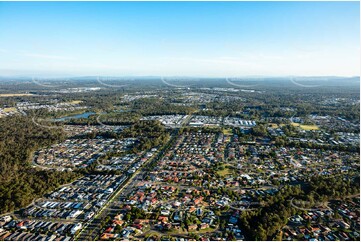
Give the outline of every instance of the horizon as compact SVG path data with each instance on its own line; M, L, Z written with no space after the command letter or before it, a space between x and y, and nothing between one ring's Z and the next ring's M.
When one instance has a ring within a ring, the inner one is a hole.
M333 79L344 78L344 79L359 78L360 80L360 75L348 76L339 76L333 75L315 76L293 75L265 76L250 75L240 76L242 75L236 76L211 76L193 75L195 76L187 75L169 75L165 76L157 75L61 75L57 76L45 75L40 75L36 76L32 75L1 75L0 73L0 78L34 78L49 79L72 78L100 78L98 77L105 78L164 78L189 78L212 79L217 79L236 78L263 79L279 78L282 79L296 78L315 79L320 79L318 78L327 79Z
M360 77L360 23L359 2L100 2L0 2L0 27L2 31L0 42L0 76L41 76L45 77L108 76L180 76L216 78L260 76L264 77L317 76Z

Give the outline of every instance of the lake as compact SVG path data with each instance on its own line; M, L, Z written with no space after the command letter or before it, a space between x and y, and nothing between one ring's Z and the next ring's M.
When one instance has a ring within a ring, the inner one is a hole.
M60 118L54 119L54 121L64 121L72 119L88 118L91 115L96 114L93 112L85 112L85 113L73 115L72 116L68 116Z

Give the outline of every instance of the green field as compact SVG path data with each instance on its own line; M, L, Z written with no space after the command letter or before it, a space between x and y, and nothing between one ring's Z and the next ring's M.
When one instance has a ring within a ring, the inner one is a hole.
M15 107L11 107L9 108L5 108L3 109L5 113L6 112L13 112L17 110Z
M232 173L231 169L227 168L223 169L225 170L220 170L216 172L221 176L224 177Z
M270 127L274 129L279 128L279 125L275 123L269 123L270 126L272 126Z
M232 129L227 128L229 129L224 128L223 130L223 134L226 135L232 135Z
M79 100L75 100L71 101L67 102L67 103L72 104L79 104L83 101Z
M11 97L26 96L33 96L33 94L24 93L12 94L14 93L11 93L7 94L0 94L0 97Z
M299 127L304 130L319 130L319 127L316 125L304 125L296 123L292 123L293 126Z

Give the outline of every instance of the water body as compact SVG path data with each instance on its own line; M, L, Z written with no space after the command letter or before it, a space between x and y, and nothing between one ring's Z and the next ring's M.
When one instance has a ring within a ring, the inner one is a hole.
M96 113L93 112L85 112L85 113L73 115L72 116L68 116L60 118L54 119L54 121L64 121L72 119L74 119L87 118L92 115Z

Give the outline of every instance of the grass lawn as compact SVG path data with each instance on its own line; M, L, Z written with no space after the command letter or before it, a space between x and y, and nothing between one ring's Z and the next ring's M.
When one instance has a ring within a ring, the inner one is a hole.
M305 130L319 130L319 127L316 125L300 125L301 128Z
M5 108L3 109L5 113L6 112L12 112L18 110L14 107L9 107L11 108Z
M304 125L296 123L292 123L293 126L299 127L304 130L319 130L319 127L316 125Z
M210 233L216 231L216 228L208 228L204 229L200 229L199 231L196 232L201 233Z
M278 128L285 126L285 124L280 124L272 123L268 123L268 125L272 126L270 127L275 129Z
M152 231L142 234L145 236L151 237L155 236L159 238L163 235L162 234L158 232L154 231Z
M26 94L22 93L24 94L18 93L20 94L0 94L0 97L9 97L24 96L33 96L33 94Z
M223 132L223 134L226 135L232 135L232 129L228 129L230 128L226 129L224 127Z
M184 231L182 228L176 229L172 228L174 229L172 229L168 231L164 231L163 233L169 236L170 235L184 234L188 234L188 232L185 228Z
M272 127L271 128L275 129L279 127L278 124L274 123L270 123L268 124Z
M72 104L78 104L82 102L81 100L75 100L71 101L67 102L67 103Z
M231 174L232 173L231 169L227 168L223 169L225 170L220 170L216 172L221 176L224 177L227 175Z

